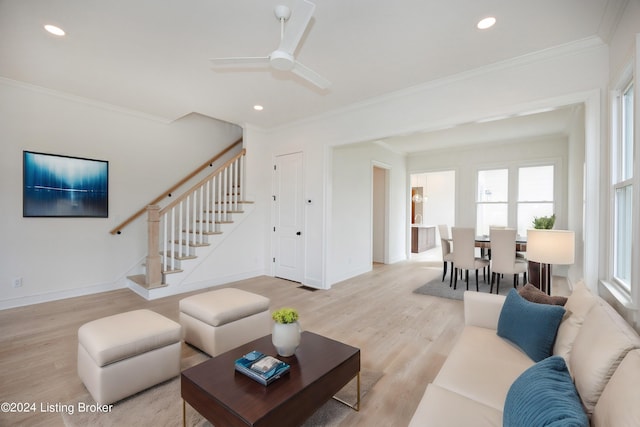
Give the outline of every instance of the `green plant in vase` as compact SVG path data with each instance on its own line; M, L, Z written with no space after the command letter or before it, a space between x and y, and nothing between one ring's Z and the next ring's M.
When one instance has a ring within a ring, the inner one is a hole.
M288 357L294 354L300 342L300 327L298 323L299 315L296 309L290 308L282 308L272 312L272 318L274 322L272 334L272 342L280 356Z
M297 321L299 317L297 310L292 308L282 308L272 312L272 317L274 321L278 323L285 324L293 323Z
M552 229L554 225L555 221L555 214L551 215L553 216L534 217L533 224L533 228L536 229Z

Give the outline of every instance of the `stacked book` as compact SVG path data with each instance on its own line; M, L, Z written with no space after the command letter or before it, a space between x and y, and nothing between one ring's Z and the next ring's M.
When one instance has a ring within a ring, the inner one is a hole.
M240 358L235 361L235 370L266 386L279 378L290 370L290 365L282 361L271 356L268 356L258 351L253 351Z

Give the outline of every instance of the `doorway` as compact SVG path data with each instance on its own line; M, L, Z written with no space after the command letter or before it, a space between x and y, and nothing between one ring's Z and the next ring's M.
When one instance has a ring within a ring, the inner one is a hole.
M412 174L410 178L411 183L412 207L412 213L411 224L420 225L433 226L437 229L437 225L441 224L445 224L449 227L455 225L456 178L455 170L440 171ZM439 246L440 236L436 235L436 245Z
M385 264L389 262L388 237L388 213L389 171L388 167L381 165L374 164L372 168L372 262Z

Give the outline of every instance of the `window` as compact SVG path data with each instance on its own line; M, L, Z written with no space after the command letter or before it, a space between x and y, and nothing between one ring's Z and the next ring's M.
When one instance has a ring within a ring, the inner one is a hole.
M491 226L516 227L518 235L526 237L527 229L532 228L534 217L550 216L555 213L554 208L555 180L554 182L555 164L554 165L520 166L516 165L503 169L479 170L477 184L476 233L482 235L489 235Z
M507 226L508 222L508 205L509 173L508 169L497 169L493 170L482 170L478 171L477 199L476 232L481 235L489 235L490 226Z
M537 217L550 216L554 214L554 165L543 165L545 166L525 167L518 168L518 192L517 215L517 229L518 235L526 236L527 229L532 228L533 219Z
M621 92L614 107L616 115L615 119L618 131L614 138L615 148L613 158L613 178L614 209L613 220L613 277L615 282L630 290L632 253L633 175L633 158L634 154L633 139L633 84L629 83Z

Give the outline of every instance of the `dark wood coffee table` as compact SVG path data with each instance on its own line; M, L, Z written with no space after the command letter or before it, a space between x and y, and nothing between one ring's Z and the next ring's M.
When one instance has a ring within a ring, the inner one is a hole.
M183 422L185 401L216 427L229 426L280 426L299 426L334 395L355 377L357 377L357 402L351 408L359 411L360 397L360 350L353 347L305 330L301 337L301 343L293 357L278 357L269 335L220 355L182 372L181 377L181 393L183 400ZM277 357L291 365L291 372L266 387L234 370L234 361L254 349Z

